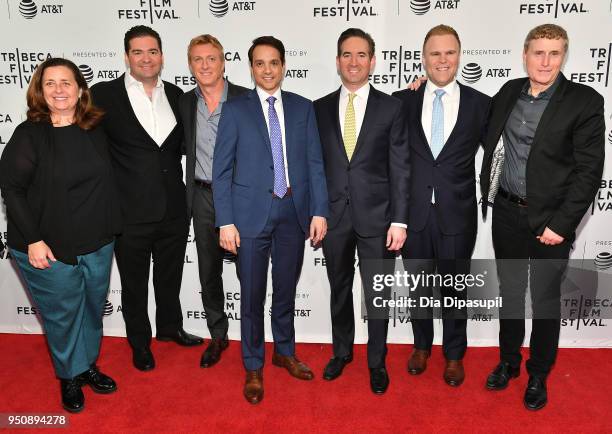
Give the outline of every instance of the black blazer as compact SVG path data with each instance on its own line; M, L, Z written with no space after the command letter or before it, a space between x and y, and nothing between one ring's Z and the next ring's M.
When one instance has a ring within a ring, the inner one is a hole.
M183 91L176 86L164 81L164 89L168 100L178 123L161 146L152 139L139 122L129 100L123 75L115 80L98 83L91 88L95 105L103 109L105 114L102 124L110 140L111 146L111 153L122 210L124 223L128 224L154 222L167 218L186 217L185 188L183 181L181 158L182 127L178 110L178 100Z
M425 86L421 86L417 91L405 90L392 93L403 102L406 123L411 126L410 133L410 151L411 183L410 187L409 230L416 232L422 231L425 227L430 208L433 187L435 191L440 229L445 235L454 235L466 233L476 233L477 223L477 209L475 179L475 157L479 144L483 142L490 101L490 97L472 88L458 83L460 91L460 98L458 116L455 125L438 157L435 160L421 123Z
M410 179L408 131L403 115L401 101L375 89L371 85L363 122L352 159L348 160L342 138L339 115L339 103L340 89L314 102L315 109L322 146L330 205L330 216L328 225L331 230L337 225L349 201L354 230L363 237L384 236L391 222L408 224L409 183Z
M73 237L67 189L64 178L66 167L63 159L56 158L55 146L53 138L53 127L50 123L25 121L16 128L0 159L0 187L6 205L8 224L7 244L18 251L27 252L29 244L43 240L51 249L58 260L68 264L76 265L77 261L76 243ZM106 175L103 179L105 191L104 197L108 214L106 219L107 227L103 231L109 239L121 232L121 216L115 186L107 138L100 127L86 131L106 167Z
M196 156L196 145L197 135L196 131L197 125L196 119L197 113L197 97L195 88L182 95L179 99L179 110L184 131L183 152L186 153L186 173L187 211L189 216L191 216L192 205L193 201L194 183ZM250 90L241 86L235 85L228 81L228 89L227 100L231 100L234 97L248 92Z
M529 224L534 234L540 235L546 227L565 238L573 238L577 227L597 192L603 171L605 138L604 98L591 87L569 81L561 73L560 82L541 118L532 144L526 167L526 182ZM488 197L492 157L507 120L528 78L509 80L493 98L490 118L485 143L485 151L480 179L482 198ZM483 214L486 214L486 200L483 200Z

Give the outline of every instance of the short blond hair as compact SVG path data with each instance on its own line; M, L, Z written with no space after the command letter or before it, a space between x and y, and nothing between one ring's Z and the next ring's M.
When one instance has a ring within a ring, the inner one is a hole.
M221 54L221 60L223 61L225 60L224 55L224 51L223 47L217 38L209 34L203 34L192 38L188 46L188 62L191 60L190 55L192 50L194 46L209 44L220 50Z
M564 49L566 53L568 49L569 41L568 36L566 30L560 26L555 24L544 24L536 27L529 31L525 39L524 46L524 52L528 49L529 44L532 40L541 39L563 39L564 43Z
M444 24L440 24L430 29L427 33L424 40L423 45L423 51L428 40L433 36L451 35L454 36L457 41L460 49L461 48L461 44L459 36L455 29L452 27Z

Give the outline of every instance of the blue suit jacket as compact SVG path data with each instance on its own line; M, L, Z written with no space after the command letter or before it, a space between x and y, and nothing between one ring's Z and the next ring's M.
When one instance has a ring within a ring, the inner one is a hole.
M217 226L234 224L242 237L256 237L264 228L268 218L273 198L272 194L274 178L272 153L268 130L260 101L256 91L252 90L225 103L219 123L213 161L213 195ZM283 91L281 96L283 105L288 171L293 200L300 225L305 233L309 233L309 221L312 216L328 217L328 197L319 136L312 102L298 95Z

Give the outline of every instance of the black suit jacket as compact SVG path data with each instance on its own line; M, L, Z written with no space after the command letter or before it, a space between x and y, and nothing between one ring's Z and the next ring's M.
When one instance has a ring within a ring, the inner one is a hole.
M164 80L164 89L168 100L178 123L160 147L153 140L139 122L129 100L123 75L115 80L98 83L91 88L95 105L106 111L102 124L110 140L111 146L111 153L120 199L124 222L129 224L153 222L186 216L185 190L181 161L182 127L178 110L178 100L183 91L176 86Z
M191 215L192 206L193 200L196 157L197 123L197 106L198 98L195 88L182 95L179 99L179 110L184 131L183 151L186 153L186 179L187 205L188 215ZM248 92L250 90L241 86L235 85L228 81L228 89L227 100L230 100L234 97Z
M410 179L409 158L408 129L403 117L401 101L375 89L371 86L364 117L354 153L350 162L347 157L341 131L339 115L339 103L340 89L314 102L315 109L322 146L330 205L330 215L328 226L331 230L337 225L348 204L350 204L352 222L356 232L363 237L384 236L391 222L408 224L409 183Z
M546 227L565 238L573 238L576 229L597 192L603 171L605 138L604 98L591 87L569 81L561 73L560 82L542 116L538 125L527 162L526 173L526 183L529 224L534 234L540 235ZM493 98L480 180L483 198L488 197L492 157L507 120L528 77L508 81ZM483 200L483 214L486 213L486 200Z
M432 198L432 188L434 189L440 229L445 235L455 235L465 233L475 233L477 226L477 212L475 178L475 156L479 145L484 138L488 111L490 103L490 97L472 88L459 84L460 96L458 115L455 125L438 157L435 160L421 123L424 94L426 86L421 86L417 91L405 90L392 94L404 102L405 121L410 127L410 156L411 178L409 219L411 231L418 232L425 228Z

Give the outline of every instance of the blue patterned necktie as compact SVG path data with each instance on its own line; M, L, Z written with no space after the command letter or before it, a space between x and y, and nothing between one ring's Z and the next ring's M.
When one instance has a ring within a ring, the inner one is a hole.
M276 98L271 96L266 99L269 104L268 113L270 138L274 172L274 194L280 198L284 197L287 192L287 185L285 177L285 172L282 142L282 134L279 120L274 105Z
M444 112L442 100L442 96L446 93L443 89L437 89L435 92L435 98L433 102L431 130L431 141L430 146L434 159L437 158L444 145Z

